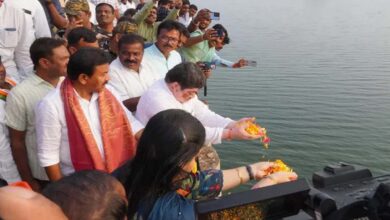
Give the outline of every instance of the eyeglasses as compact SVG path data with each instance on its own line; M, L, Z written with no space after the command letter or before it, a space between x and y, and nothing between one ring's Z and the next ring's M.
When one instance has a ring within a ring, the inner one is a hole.
M166 36L162 36L160 37L159 37L161 41L166 42L178 43L179 41L179 39L174 38Z

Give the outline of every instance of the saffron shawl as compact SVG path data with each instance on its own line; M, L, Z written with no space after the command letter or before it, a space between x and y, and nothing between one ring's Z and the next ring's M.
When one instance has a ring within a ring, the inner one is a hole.
M136 151L136 141L132 132L131 126L122 107L109 90L105 89L98 94L98 103L100 118L101 132L105 159L103 159L99 151L98 146L92 133L88 122L83 112L74 89L68 77L61 85L61 94L64 105L64 111L67 125L71 159L74 167L75 171L95 169L105 171L110 173L128 160L134 158Z

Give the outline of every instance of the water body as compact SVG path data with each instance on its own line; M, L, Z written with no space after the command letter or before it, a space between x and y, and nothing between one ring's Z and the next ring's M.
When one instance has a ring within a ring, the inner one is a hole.
M246 141L225 143L216 147L222 158L222 167L227 168L256 161L262 158L273 160L279 158L284 160L302 177L311 177L312 172L319 170L326 164L342 161L367 166L377 175L390 173L390 4L388 0L225 0L214 0L210 1L192 0L200 8L207 7L214 11L221 12L221 23L226 26L232 39L232 43L220 52L221 57L233 60L243 57L258 61L258 67L254 68L236 69L218 68L208 82L208 94L207 98L212 109L221 114L235 119L247 116L255 116L260 124L267 128L272 141L269 150L264 150L258 141Z

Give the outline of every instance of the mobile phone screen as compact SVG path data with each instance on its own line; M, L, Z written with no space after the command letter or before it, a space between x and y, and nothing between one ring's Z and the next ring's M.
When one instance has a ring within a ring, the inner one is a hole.
M210 12L210 19L213 20L220 20L220 13L218 12Z
M247 60L247 66L256 67L257 67L257 61L251 60Z

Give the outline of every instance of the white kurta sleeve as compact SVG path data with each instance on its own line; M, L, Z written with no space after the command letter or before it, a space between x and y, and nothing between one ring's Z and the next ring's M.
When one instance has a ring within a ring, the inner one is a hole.
M194 116L199 120L200 120L205 127L206 131L206 137L205 144L218 144L222 142L222 136L224 128L231 122L234 121L229 118L226 118L219 115L209 109L207 105L206 105L202 102L196 97L195 97L193 101L193 108Z
M202 102L196 97L195 97L193 101L194 101L193 109L194 113L194 116L199 120L206 126L211 127L216 127L225 128L229 123L233 121L229 118L226 118L219 115L209 109L207 105L206 105Z
M49 99L44 99L35 107L36 123L36 129L38 152L38 158L41 166L46 167L60 163L60 155L61 133L61 126L59 113Z
M212 62L219 66L229 67L232 68L234 64L235 63L224 59L223 59L215 53L214 54L212 58Z

